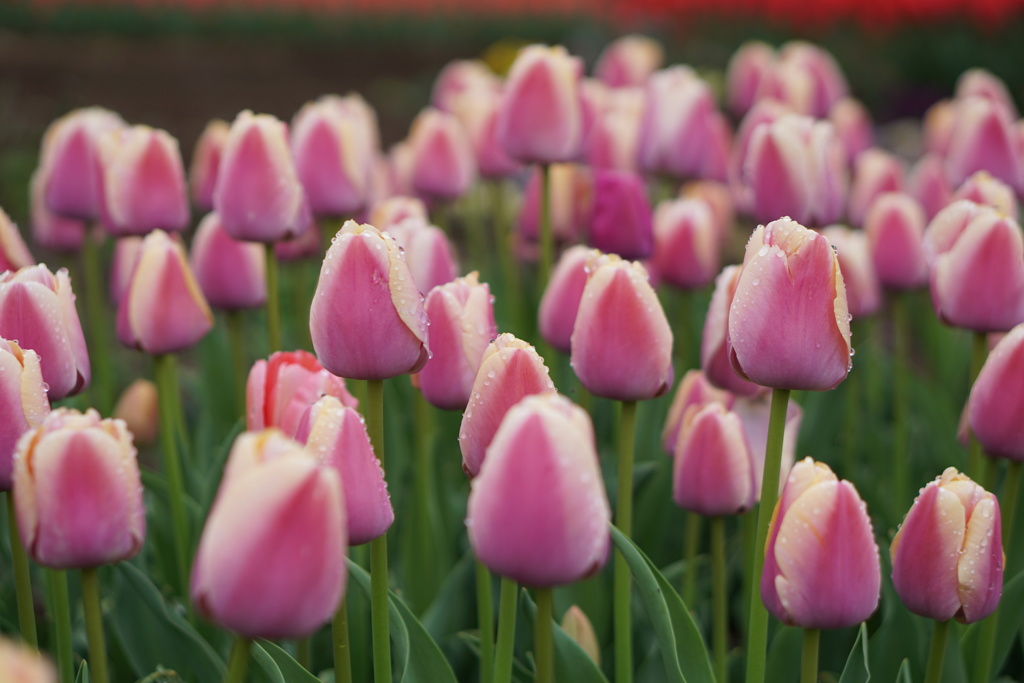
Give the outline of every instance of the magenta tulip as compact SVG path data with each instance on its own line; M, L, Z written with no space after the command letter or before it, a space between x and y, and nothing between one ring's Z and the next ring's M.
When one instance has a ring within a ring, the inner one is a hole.
M589 244L602 251L616 254L627 259L642 259L650 256L653 250L653 218L643 179L635 173L605 169L595 172L594 201L589 234Z
M925 227L925 215L920 204L910 195L902 193L884 193L876 199L866 215L864 227L875 271L882 286L891 289L911 289L924 286L927 282L928 270L923 243Z
M87 230L86 221L54 213L45 203L44 194L46 182L43 169L39 168L34 172L30 182L30 210L32 241L40 247L53 250L77 252L83 246Z

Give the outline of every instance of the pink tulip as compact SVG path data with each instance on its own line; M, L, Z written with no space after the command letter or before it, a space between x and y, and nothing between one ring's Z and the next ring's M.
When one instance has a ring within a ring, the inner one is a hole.
M817 45L802 41L790 41L782 46L778 52L779 63L784 68L791 65L799 68L807 73L812 85L811 92L811 108L807 113L819 118L826 116L833 105L847 95L849 88L842 71L830 53Z
M482 357L468 405L464 413L460 429L459 442L463 460L463 469L469 477L475 477L479 472L487 450L508 410L526 396L555 391L548 369L534 347L506 332L500 335L487 346Z
M672 332L660 303L647 278L647 272L640 263L623 260L613 254L603 255L595 252L587 259L588 277L575 323L571 340L573 369L586 389L595 395L625 401L633 401L652 398L665 393L671 387L673 376L672 359ZM642 355L635 352L638 348L646 349Z
M310 331L316 355L325 368L337 375L357 379L382 379L419 371L430 357L427 342L427 320L423 307L423 298L394 238L372 226L348 221L333 240L324 260L310 313Z
M753 211L753 198L747 190L746 178L748 174L747 166L754 134L762 125L769 125L786 115L794 112L786 105L773 99L765 99L757 102L743 118L737 130L735 140L729 160L728 175L729 186L738 210L747 213Z
M882 303L880 282L872 261L867 235L862 231L856 231L840 225L833 225L824 229L820 232L835 248L847 293L849 313L854 319L872 315L878 311Z
M528 397L508 411L489 448L478 477L474 480L467 506L467 529L474 554L495 573L529 586L548 587L570 583L591 575L604 565L610 550L609 522L612 515L603 484L591 421L587 413L566 398L553 394Z
M613 169L634 172L638 170L637 160L638 156L637 152L644 106L644 91L639 88L624 88L610 92L604 107L597 114L587 137L587 148L586 159L593 169Z
M98 142L106 133L125 127L125 122L116 113L97 107L73 110L51 124L44 137L40 159L40 175L44 179L42 193L48 208L55 213L83 220L92 220L100 217L102 202L102 167L99 159Z
M922 287L927 283L928 271L923 244L925 225L925 214L920 205L912 196L902 193L884 193L875 200L865 218L864 227L875 271L882 286L891 289L910 289Z
M924 150L929 154L935 154L944 159L948 151L956 116L956 101L945 99L934 103L925 113L923 121Z
M417 194L431 200L451 201L465 194L476 178L476 163L472 145L460 121L455 116L433 108L428 108L421 111L412 124L409 136L413 159L412 184Z
M98 148L103 170L102 178L103 192L102 215L104 226L111 235L120 236L135 234L144 235L153 230L180 231L187 227L190 217L184 168L177 140L164 131L144 126L131 126L112 131L100 138Z
M39 356L30 349L23 349L15 342L0 338L0 413L4 417L0 424L0 491L10 491L12 482L13 456L19 438L28 430L36 427L50 410L41 372Z
M592 246L605 252L614 253L628 259L641 259L649 257L653 251L653 218L643 179L639 175L627 171L599 170L595 174L593 211L590 224L589 241Z
M75 299L67 269L60 269L55 275L44 265L24 267L16 272L8 271L0 275L0 333L4 338L17 340L23 349L33 349L39 356L49 399L53 401L78 393L88 385L90 377L90 362L81 326L74 303Z
M0 272L7 271L14 271L27 266L35 265L35 261L29 251L16 226L4 211L0 208Z
M1012 96L1004 82L987 70L980 68L972 68L963 72L957 81L954 92L955 99L965 99L969 97L978 96L991 100L1007 110L1013 118L1018 118L1019 114Z
M948 204L952 201L952 191L946 179L943 159L937 155L933 154L925 154L912 169L907 185L907 189L921 205L925 212L926 219L930 220Z
M196 143L189 169L189 180L192 201L195 207L204 212L213 210L213 198L223 149L231 127L225 120L213 119L208 122Z
M48 414L39 425L22 437L15 452L13 479L14 501L23 543L31 558L40 565L53 568L90 568L131 558L140 550L145 537L146 527L142 485L131 435L119 420L102 419L92 408L83 414L67 408L59 408Z
M489 285L479 282L476 271L468 275L432 289L427 297L425 307L427 316L431 321L431 342L432 356L417 376L418 385L427 401L439 408L447 410L463 410L468 403L485 348L498 335Z
M541 163L566 162L579 157L583 142L583 126L579 87L583 70L581 60L570 55L562 46L551 47L532 45L521 49L510 69L501 110L498 116L498 137L507 154L519 161Z
M42 167L33 173L30 184L30 211L33 242L40 247L47 249L76 252L83 246L86 235L86 223L80 219L63 216L50 210L44 200L46 181Z
M736 398L728 392L715 387L707 380L702 370L688 370L679 383L667 416L662 435L662 447L669 455L673 454L683 428L697 411L712 403L718 403L730 409Z
M654 259L655 267L663 279L674 286L686 289L695 289L710 285L720 268L720 242L719 229L710 205L699 199L679 199L661 202L654 213Z
M904 188L904 169L902 163L895 155L877 148L866 151L857 158L850 192L848 212L852 225L859 227L863 226L864 219L874 200L880 195L887 192L901 192Z
M789 219L784 218L756 229L748 242L743 265L729 312L728 337L731 365L741 376L763 386L786 389L831 390L845 379L851 365L850 319L845 286L836 255L827 239Z
M415 197L403 196L393 196L375 205L370 214L370 223L383 231L389 231L394 226L409 218L415 218L422 219L426 223L429 219L427 209L423 201Z
M785 624L802 628L825 629L850 627L866 620L876 609L879 601L881 580L879 553L865 505L853 485L847 481L839 481L827 466L807 458L793 468L775 510L765 551L765 564L761 579L761 596L768 611Z
M999 341L988 357L971 390L966 413L971 432L979 441L988 455L1024 462L1024 395L1019 378L1024 365L1024 325L1018 325Z
M129 432L133 435L135 444L141 447L149 446L155 443L159 428L159 411L158 390L154 383L145 379L137 379L126 388L119 398L113 409L113 415L115 419L123 420Z
M109 293L111 302L116 306L118 306L129 286L142 247L143 237L135 235L115 239L109 284Z
M689 511L708 516L740 514L753 506L757 498L754 486L754 461L739 418L720 403L712 402L692 413L681 430L674 449L673 498L676 504Z
M341 481L335 469L320 466L312 453L274 430L240 435L233 446L216 499L205 525L192 568L191 595L198 614L246 637L278 639L303 637L312 634L335 613L345 589L346 520Z
M270 243L300 234L309 227L310 220L309 207L289 148L287 129L284 123L269 115L256 115L247 110L240 113L233 122L223 150L214 196L214 208L221 217L225 229L236 239Z
M597 60L594 70L595 76L606 85L613 88L642 87L648 79L661 65L664 60L664 51L660 43L654 39L643 35L632 34L620 37L605 47Z
M1011 116L1007 110L995 102L984 97L971 97L957 102L946 160L947 178L952 186L958 186L972 174L980 170L987 171L1019 192L1024 188L1024 169Z
M986 171L978 171L966 179L953 195L951 201L966 199L982 205L990 206L1009 216L1014 217L1018 216L1018 208L1013 189L1002 181L994 177Z
M334 396L326 396L310 407L306 420L296 436L321 463L337 470L342 484L348 540L350 547L367 543L385 534L395 519L383 470L370 442L363 419L355 408L345 406Z
M457 100L466 92L487 90L500 91L501 84L499 79L484 62L477 60L455 60L445 65L436 78L432 89L431 104L442 111L453 113L457 110Z
M590 222L594 198L594 182L591 172L585 167L572 164L554 164L549 167L552 232L558 241L569 243L575 242ZM517 225L520 236L533 241L539 239L541 179L539 169L534 169L527 183Z
M828 118L836 130L837 134L845 149L847 162L852 164L861 152L874 146L874 137L870 115L866 108L862 103L855 99L848 97L836 102L829 111Z
M951 466L921 491L893 539L890 549L893 586L906 607L913 613L940 621L954 618L962 623L972 623L986 617L996 610L1002 593L1004 558L1002 547L1000 507L997 498Z
M414 195L413 183L414 161L413 148L407 139L394 144L390 149L388 157L388 174L390 191L390 195Z
M581 245L576 245L564 251L554 269L541 299L538 314L538 330L544 340L557 350L567 353L571 352L571 337L587 277L586 262L591 250Z
M702 200L711 211L719 243L725 244L729 241L735 221L735 204L727 183L710 180L701 180L687 183L681 188L679 196L685 199L695 199Z
M729 323L729 314L741 270L739 265L726 266L716 278L715 284L702 333L701 352L701 366L708 381L711 385L741 396L749 396L762 393L764 388L743 378L734 370L730 360L730 354L728 341Z
M813 186L812 170L806 149L814 122L809 117L783 116L773 123L763 124L755 129L751 136L744 168L744 185L748 188L750 204L755 218L759 221L766 222L785 216L792 216L796 221L809 222L812 218L812 204Z
M756 101L775 100L782 103L801 115L813 117L813 113L815 105L815 85L813 77L808 70L798 63L790 61L786 64L777 59L759 81L756 96Z
M213 317L208 304L189 267L184 247L162 231L156 230L144 239L129 282L119 306L117 320L117 336L123 345L154 355L177 352L192 346L208 333L213 325Z
M303 416L315 402L324 396L332 396L338 398L344 406L355 408L359 403L347 390L344 379L330 373L324 369L313 355L305 351L299 350L291 352L276 352L267 360L258 360L249 372L246 389L246 425L248 430L256 431L272 427L280 429L288 437L294 436L298 430Z
M754 106L762 78L772 69L775 58L774 51L770 45L759 41L747 41L731 57L726 70L726 88L729 107L736 116L743 116Z
M486 178L502 178L516 173L520 168L520 164L506 153L497 137L497 128L498 114L501 106L502 94L500 87L473 87L453 96L450 110L460 121L471 145L479 174Z
M413 217L391 226L388 231L404 252L404 258L416 287L422 292L428 292L435 287L451 282L458 276L458 268L453 247L444 231L417 217Z
M223 227L217 213L211 213L205 217L199 226L193 239L190 264L200 288L211 306L222 309L231 310L260 307L267 299L264 250L259 244L239 241L232 238Z
M638 146L639 167L643 172L668 174L678 177L700 177L705 175L714 107L714 96L709 86L690 67L676 66L658 72L652 75L647 84L646 101Z

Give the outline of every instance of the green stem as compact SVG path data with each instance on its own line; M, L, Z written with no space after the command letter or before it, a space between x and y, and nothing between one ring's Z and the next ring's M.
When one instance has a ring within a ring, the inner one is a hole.
M176 390L175 365L175 357L171 354L154 355L155 372L158 394L160 418L160 428L165 474L168 485L168 492L175 551L175 564L177 572L177 589L180 596L187 596L188 566L188 529L185 505L185 494L181 468L181 464L174 432L180 397Z
M807 628L803 632L802 664L801 667L801 683L816 683L818 678L818 662L820 630Z
M496 244L502 273L503 289L503 296L498 297L498 303L504 305L507 319L501 329L511 329L519 336L526 336L524 317L523 294L519 268L515 256L511 223L508 219L505 201L505 188L502 181L496 179L491 186L492 206Z
M691 512L687 514L684 544L684 572L682 590L683 601L691 612L695 609L697 571L696 562L699 551L702 522L702 516L696 513Z
M96 568L87 568L81 570L81 586L85 617L89 654L89 666L90 680L96 683L108 683L107 660L100 600L99 580Z
M13 569L16 591L16 599L20 632L25 643L35 649L38 649L38 642L29 562L27 554L22 542L18 525L12 492L6 493L8 525Z
M265 254L267 289L267 302L266 307L268 340L270 353L281 350L281 329L278 275L278 265L272 242L265 245Z
M1009 557L1012 543L1014 539L1016 510L1018 504L1021 478L1022 462L1014 460L1009 460L1001 504L1001 517L1003 521L1002 536L1004 553Z
M942 678L942 672L945 656L945 652L950 621L943 621L941 622L935 622L931 642L924 683L939 683Z
M245 348L242 311L227 311L226 318L229 340L229 345L235 381L235 393L238 413L244 417L246 412L246 399L247 365L245 354Z
M860 378L856 373L851 373L844 382L844 397L843 456L844 477L857 482L857 443L861 433L858 427L864 417L860 407Z
M243 636L236 636L231 651L228 668L224 680L225 683L244 683L248 666L250 645L251 641Z
M617 683L629 683L632 679L631 584L631 573L624 557L621 552L616 553L613 584L614 614L615 667ZM616 517L616 526L627 538L631 538L632 516L633 468L635 445L636 411L636 401L621 401L619 439L620 437Z
M387 539L386 533L370 542L371 604L371 632L372 636L374 677L375 683L392 683L389 625L388 600L388 572ZM383 410L383 380L372 379L367 381L366 424L372 447L384 469L385 464Z
M713 614L713 653L717 680L723 683L727 683L727 632L728 620L726 586L726 553L725 520L721 517L715 517L710 520L710 528L712 552L712 592Z
M351 648L349 637L347 606L347 600L343 599L332 620L332 637L334 657L335 677L336 683L352 683L351 656Z
M984 364L988 354L987 335L983 332L974 331L972 335L972 344L970 370L970 386L973 386ZM980 443L971 430L969 437L967 473L979 484L984 483L986 466Z
M476 565L477 610L481 652L480 659L480 683L492 683L494 679L494 672L495 644L493 602L492 581L490 572L484 564L477 560Z
M754 560L757 517L755 512L751 510L741 515L739 520L741 547L741 557L743 572L743 581L741 591L741 604L749 606L755 587L752 576L754 568ZM747 628L749 624L744 623L742 628ZM745 641L748 633L743 632Z
M541 292L545 291L553 266L555 249L551 215L551 170L549 164L540 164L541 180L541 196L540 235L541 257L540 264L539 283Z
M414 524L413 548L415 560L409 568L408 599L415 613L421 614L429 605L440 582L439 549L448 546L433 530L441 526L437 519L438 513L435 507L437 492L434 475L433 450L433 430L432 407L419 391L414 391L414 428L415 432L413 478L413 508L416 512L414 519L409 521Z
M109 415L114 402L113 370L105 311L105 300L106 292L104 272L100 262L100 244L94 236L101 233L89 231L83 244L85 302L88 320L90 361L92 372L92 383L96 407L103 416Z
M501 581L499 609L499 619L494 666L494 683L510 683L512 679L513 658L515 634L516 610L518 587L515 581L503 577Z
M790 393L789 389L773 389L768 433L755 540L752 551L754 560L751 574L749 626L748 633L746 683L764 683L767 648L768 614L761 599L760 584L765 557L764 552L771 517L774 511L778 493L781 465L782 446L786 416Z
M296 640L295 644L296 650L296 660L301 667L307 671L312 672L313 661L312 660L312 636L307 636Z
M49 586L52 603L50 607L55 628L56 652L61 683L72 683L75 679L72 637L72 627L66 570L46 570L45 572Z
M894 435L893 480L895 492L894 501L898 515L909 508L910 500L909 469L910 465L908 408L909 404L908 383L909 361L909 340L908 319L905 297L898 292L892 299L892 313L894 329L893 409L894 423Z
M551 588L537 588L535 592L537 611L536 625L534 631L534 654L536 666L536 683L553 683L554 679L553 630L553 592Z

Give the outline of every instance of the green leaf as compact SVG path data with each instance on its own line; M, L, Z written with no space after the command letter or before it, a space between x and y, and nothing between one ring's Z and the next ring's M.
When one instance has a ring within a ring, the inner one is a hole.
M992 669L993 676L1003 667L1024 618L1024 611L1018 607L1024 602L1024 570L1005 584L999 608L995 615L988 617L998 619L995 647L993 652ZM978 650L978 640L984 620L970 625L961 640L962 651L968 653L967 661L973 666L973 656Z
M607 683L607 680L598 667L585 651L559 626L556 622L553 629L555 681L572 681L572 683ZM534 636L534 630L537 614L537 608L527 591L522 590L520 605L526 622L529 626L531 649Z
M82 663L75 680L75 683L90 683L90 678L87 661L82 661Z
M319 683L319 679L309 672L284 650L276 644L267 640L261 639L256 643L252 644L254 648L259 647L274 661L287 683Z
M250 656L255 662L269 683L288 683L276 661L259 643L253 642L250 646Z
M912 680L909 660L903 659L897 674L897 678L896 683L913 683Z
M612 539L629 566L654 629L665 663L667 681L687 683L714 683L715 680L706 646L701 635L682 600L663 576L637 547L616 528L611 526ZM681 662L686 662L687 672L683 674Z
M840 679L840 683L867 683L871 678L869 665L867 624L861 623L856 640L848 658L846 665Z
M799 679L802 648L802 630L794 627L780 626L772 639L768 650L765 677L765 681L795 681Z

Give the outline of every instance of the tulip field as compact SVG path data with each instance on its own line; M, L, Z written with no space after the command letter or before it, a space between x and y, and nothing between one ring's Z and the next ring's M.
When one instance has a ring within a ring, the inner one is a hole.
M445 65L400 142L387 142L372 98L353 92L297 103L291 120L244 108L229 121L213 118L196 140L125 117L98 102L62 113L42 135L23 206L0 215L0 683L394 683L815 683L979 683L1024 680L1024 543L1016 542L1024 442L1024 242L1017 201L1024 192L1024 124L1014 92L996 73L966 63L957 82L896 136L874 119L834 55L810 41L745 42L712 77L706 64L671 64L657 39L634 33L609 42L591 64L561 45L518 44L507 65L466 58Z

